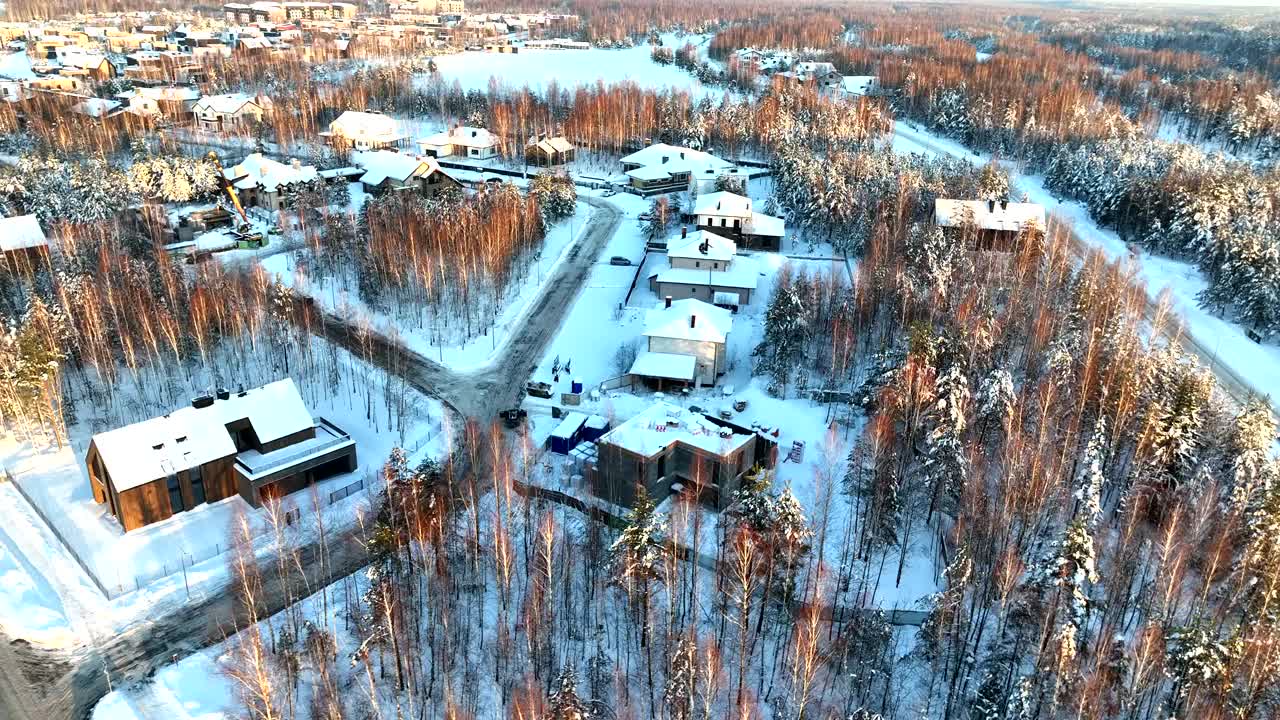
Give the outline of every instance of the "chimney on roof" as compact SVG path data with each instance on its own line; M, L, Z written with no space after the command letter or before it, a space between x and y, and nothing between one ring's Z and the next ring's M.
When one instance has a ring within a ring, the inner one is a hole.
M673 297L668 294L665 298L665 308L672 308Z
M687 236L687 226L682 226L682 231L681 238L686 240Z
M664 155L662 158L661 162L664 164L668 162L669 158L669 156Z
M990 198L987 202L988 212L994 212L995 208L995 200Z
M293 169L301 169L301 162L298 158L294 158L290 160L290 164Z
M1002 210L1007 210L1008 203L1007 199L1000 201L1000 206Z
M717 208L715 209L720 210L721 208L721 203L719 202L717 202Z
M680 152L680 157L681 159L685 159L685 152L683 151Z
M690 320L689 324L690 328L695 328L696 326L696 315L692 314L690 316Z
M216 398L219 400L228 400L230 396L230 392L224 388L218 388L216 392Z

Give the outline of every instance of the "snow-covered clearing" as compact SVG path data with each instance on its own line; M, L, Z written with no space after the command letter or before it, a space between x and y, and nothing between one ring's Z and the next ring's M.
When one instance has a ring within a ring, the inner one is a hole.
M542 249L535 261L531 263L524 278L512 284L496 308L497 315L479 321L488 326L469 338L465 337L466 327L457 322L438 328L425 308L405 308L403 312L372 310L357 296L354 277L332 278L311 278L299 264L299 254L293 252L277 254L263 259L262 266L283 283L314 299L327 310L347 319L368 325L382 334L398 337L405 346L454 370L467 371L478 369L490 363L508 340L512 331L523 322L533 300L582 233L593 210L587 203L578 202L573 216L557 223L549 229Z
M493 78L500 87L515 89L526 87L541 91L553 82L561 89L571 89L580 85L595 85L599 80L607 84L629 81L654 89L673 88L687 91L696 99L704 96L719 97L726 91L722 88L707 86L674 65L658 65L651 60L651 47L646 43L622 49L591 48L584 50L521 49L515 54L473 51L437 56L435 60L441 80L447 84L458 82L464 90L488 90ZM667 46L677 49L687 42L697 44L703 36L687 36L679 39L673 34L665 34L662 39ZM431 75L424 75L419 82L430 82Z
M1022 174L1010 167L1015 199L1025 192L1032 202L1043 204L1050 215L1070 224L1077 235L1088 244L1099 249L1110 259L1128 261L1135 280L1142 281L1152 302L1167 301L1169 309L1180 321L1185 334L1207 353L1212 369L1226 368L1258 394L1280 397L1280 348L1273 343L1259 344L1249 339L1240 325L1213 314L1200 306L1196 296L1208 285L1199 270L1190 263L1141 251L1135 253L1112 231L1099 227L1080 203L1061 200L1044 187L1043 177ZM895 152L920 153L932 156L943 153L979 164L987 162L989 157L969 150L958 143L905 123L896 123L893 144Z

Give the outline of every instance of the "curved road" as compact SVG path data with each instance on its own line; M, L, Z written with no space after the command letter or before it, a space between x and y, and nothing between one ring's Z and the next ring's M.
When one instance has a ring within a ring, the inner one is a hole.
M6 720L88 719L98 700L113 686L141 679L160 666L221 641L247 621L228 586L207 589L204 599L195 600L164 616L151 618L107 638L96 637L81 617L72 621L85 626L92 644L63 649L42 648L0 634L0 718ZM500 409L514 405L522 395L524 382L536 367L550 340L555 336L596 261L621 224L622 210L605 199L582 197L596 209L567 255L558 263L492 363L469 373L457 373L377 334L367 332L309 306L314 328L354 353L405 378L415 389L437 398L461 417L491 420ZM281 610L286 603L362 569L368 562L357 528L329 536L323 557L317 542L300 548L306 578L293 578L288 588L275 579L269 558L262 568L264 586L260 618ZM137 708L144 718L152 718L143 708Z

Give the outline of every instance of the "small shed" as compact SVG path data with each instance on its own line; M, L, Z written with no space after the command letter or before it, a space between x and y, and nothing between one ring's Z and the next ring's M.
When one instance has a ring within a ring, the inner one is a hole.
M567 455L572 449L582 441L582 433L588 417L584 414L576 411L566 414L549 438L549 449L553 452Z
M610 430L610 424L608 419L602 416L593 414L587 418L583 428L582 437L582 442L591 442L596 440Z

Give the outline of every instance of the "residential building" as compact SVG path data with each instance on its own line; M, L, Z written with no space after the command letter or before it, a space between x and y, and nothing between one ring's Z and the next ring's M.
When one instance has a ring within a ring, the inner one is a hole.
M541 167L551 167L565 164L573 161L575 156L575 148L569 141L562 136L534 136L526 146L525 151L526 164Z
M336 119L330 123L328 131L322 134L330 144L341 145L363 151L403 147L407 139L407 135L400 131L397 121L393 118L380 113L352 111L345 111Z
M682 147L659 143L626 156L621 159L624 174L635 189L645 195L688 190L695 188L699 190L712 186L717 178L734 173L737 169L734 164L709 153Z
M639 488L643 487L649 497L660 502L675 491L692 492L701 500L719 508L727 506L741 486L743 478L755 469L767 470L776 466L777 444L762 431L665 402L658 402L597 439L595 464L587 469L586 475L594 493L605 500L627 506L634 504Z
M973 238L965 237L966 245L981 249L1012 249L1019 235L1025 230L1037 230L1042 233L1047 227L1044 206L1033 203L1015 203L991 200L961 200L937 198L935 202L935 223L953 233L973 232Z
M192 111L198 128L222 132L243 131L262 121L262 117L271 106L270 100L263 97L254 97L241 93L205 96L192 105Z
M416 190L429 198L449 188L460 188L461 184L441 168L434 158L416 156L384 150L364 154L355 162L366 171L360 176L360 181L368 192L379 192Z
M214 395L198 397L188 406L165 415L92 436L85 459L95 501L106 505L127 532L169 518L178 513L238 495L254 507L312 485L314 481L356 470L356 443L336 425L310 414L291 378L234 393L220 390Z
M847 96L872 96L881 94L881 88L878 76L844 76L841 81L841 92Z
M737 256L737 245L731 240L706 230L689 233L683 228L680 237L669 241L667 249L668 267L649 276L649 288L660 297L682 300L687 299L699 300L736 311L738 307L749 304L758 285L759 269L753 259Z
M445 157L457 155L473 159L490 159L498 154L499 139L486 129L466 126L459 126L448 131L433 135L421 140L417 143L423 154L433 157Z
M785 223L783 219L756 212L752 199L730 192L720 191L699 196L693 213L698 229L708 230L733 239L743 247L777 252L781 249L781 242L785 234Z
M687 385L710 386L727 370L726 343L733 326L732 312L696 299L674 300L668 296L660 309L650 311L646 316L646 327L643 334L646 339L646 350L639 353L628 374L649 379L661 384L672 381Z
M260 207L273 212L288 208L290 191L300 190L309 184L321 182L315 166L304 166L297 158L284 163L268 158L260 153L253 153L237 164L224 170L224 178L235 187L243 205Z
M41 260L47 260L49 249L49 243L37 217L33 214L0 218L0 269L15 272L31 271Z

